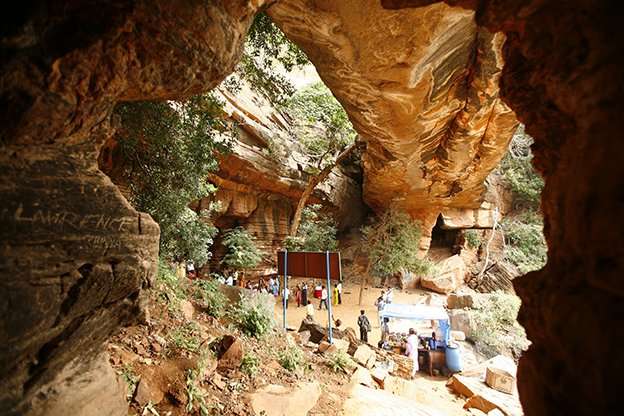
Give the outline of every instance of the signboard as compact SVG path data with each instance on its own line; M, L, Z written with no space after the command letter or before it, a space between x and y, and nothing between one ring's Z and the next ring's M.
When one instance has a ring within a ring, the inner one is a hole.
M293 277L302 277L327 279L327 252L287 252L287 270L285 274L284 268L285 264L284 257L286 252L280 250L277 255L278 274L282 275L286 274ZM339 280L341 276L340 254L337 252L329 252L329 266L330 278L333 280Z

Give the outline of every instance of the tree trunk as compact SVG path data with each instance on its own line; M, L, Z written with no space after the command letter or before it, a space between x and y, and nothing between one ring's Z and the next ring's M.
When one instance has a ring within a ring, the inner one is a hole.
M317 175L311 178L307 184L300 198L294 214L289 236L295 236L299 227L303 210L310 196L318 184L319 184L325 180L331 172L335 166L348 156L355 148L357 144L353 143L339 154L336 159L335 162L327 166Z

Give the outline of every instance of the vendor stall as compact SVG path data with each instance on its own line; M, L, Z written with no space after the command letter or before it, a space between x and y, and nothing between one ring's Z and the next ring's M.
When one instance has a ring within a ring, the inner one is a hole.
M402 353L410 328L414 328L417 332L420 341L419 356L423 356L423 368L428 368L430 374L434 368L442 369L448 361L446 355L448 350L451 354L454 361L456 357L456 347L450 344L450 319L444 307L439 307L420 304L400 304L392 303L385 305L379 313L380 320L388 319L389 336L387 348L391 349L398 353ZM457 364L450 365L452 371L456 371ZM435 332L435 338L431 335Z

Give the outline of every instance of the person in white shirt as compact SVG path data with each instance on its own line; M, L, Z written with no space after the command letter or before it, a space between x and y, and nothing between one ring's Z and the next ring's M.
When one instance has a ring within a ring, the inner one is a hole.
M306 320L309 320L314 321L314 307L311 301L308 300L306 308L306 312L307 316L306 315Z
M414 328L409 328L409 335L406 341L406 355L411 358L413 365L412 373L411 374L412 378L415 378L416 373L419 369L418 358L418 347L419 341L416 332Z
M225 284L229 286L233 286L233 276L231 275L229 275L226 280L225 283Z
M385 302L388 304L392 303L393 299L393 292L392 288L390 288L386 291L385 298L386 296Z
M336 286L338 290L338 304L341 304L342 287L342 283L339 281Z
M325 309L328 309L328 302L327 304L328 296L328 292L325 286L323 284L321 292L321 299L319 305L319 310L321 310L323 305L325 306Z
M283 298L285 302L285 307L286 309L288 308L290 289L289 291L288 287L285 287L283 291Z

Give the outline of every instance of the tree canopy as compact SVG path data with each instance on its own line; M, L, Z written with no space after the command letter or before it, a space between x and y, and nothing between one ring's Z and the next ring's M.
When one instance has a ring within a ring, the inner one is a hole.
M223 244L227 251L221 262L223 264L233 269L242 270L252 268L258 265L262 259L261 255L255 244L253 237L242 227L237 227L224 232Z
M335 223L331 217L321 212L321 205L316 204L307 206L303 209L301 223L295 236L285 238L285 246L288 250L295 251L334 251L337 247L337 238L336 240L337 229Z

